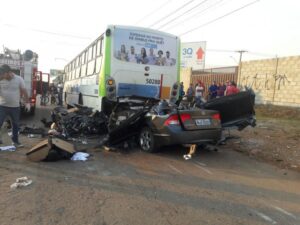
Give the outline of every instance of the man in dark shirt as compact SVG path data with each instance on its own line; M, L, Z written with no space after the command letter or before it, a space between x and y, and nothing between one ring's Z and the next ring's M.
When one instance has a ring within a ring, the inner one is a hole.
M209 98L212 99L216 98L217 97L217 93L218 87L216 83L216 81L213 81L212 85L209 87Z

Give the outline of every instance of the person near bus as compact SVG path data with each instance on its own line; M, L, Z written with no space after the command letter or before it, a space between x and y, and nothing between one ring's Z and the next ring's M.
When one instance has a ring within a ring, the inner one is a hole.
M63 93L63 84L60 80L57 86L58 98L58 105L62 106L63 104L63 99L62 101Z
M190 84L189 88L188 88L186 93L187 99L188 102L191 103L193 102L194 93L193 84Z
M209 100L212 99L216 98L217 97L217 93L218 87L215 80L214 82L213 80L213 82L209 88L208 90L209 92Z
M56 102L56 96L58 93L57 94L57 89L53 83L51 83L49 88L51 99L51 104L55 104Z
M185 95L184 86L183 82L181 82L179 88L179 97L178 102L180 103L184 96Z
M200 105L204 102L203 97L204 89L203 85L200 84L202 83L198 83L196 84L195 93L195 101L196 105Z
M225 94L226 87L225 83L219 83L218 85L217 94L217 98L223 97Z
M234 94L239 93L239 89L237 87L235 82L233 81L231 81L229 86L227 87L226 92L226 96Z
M30 105L27 90L26 92L25 83L23 78L13 73L12 69L7 65L5 64L0 67L0 128L1 128L6 117L10 117L12 125L12 139L14 147L24 147L19 141L19 134L18 136L19 131L20 111L20 101L22 96L26 103L25 108L26 111L30 111ZM0 136L0 142L2 145L2 140Z

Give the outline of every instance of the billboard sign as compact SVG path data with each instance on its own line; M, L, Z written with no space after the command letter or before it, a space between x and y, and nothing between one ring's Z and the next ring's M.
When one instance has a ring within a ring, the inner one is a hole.
M185 68L189 67L195 70L200 70L205 68L205 62L206 46L206 42L204 41L200 42L192 42L182 43L181 48L181 67Z

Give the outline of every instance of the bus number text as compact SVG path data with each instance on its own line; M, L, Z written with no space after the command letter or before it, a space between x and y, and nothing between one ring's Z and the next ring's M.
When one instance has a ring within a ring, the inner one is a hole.
M160 80L158 79L146 79L146 84L160 84Z

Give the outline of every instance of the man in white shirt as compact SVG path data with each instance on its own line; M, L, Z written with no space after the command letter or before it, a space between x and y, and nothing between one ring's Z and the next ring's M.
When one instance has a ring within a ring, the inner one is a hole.
M23 147L23 145L19 142L18 137L19 128L20 112L20 99L22 95L24 98L25 102L27 102L26 106L26 110L30 110L30 106L27 92L25 88L25 83L23 79L19 76L13 73L11 68L7 65L2 65L0 68L0 128L1 128L6 117L9 116L11 119L13 131L12 139L13 143L16 147ZM2 140L0 136L0 142L2 145Z

